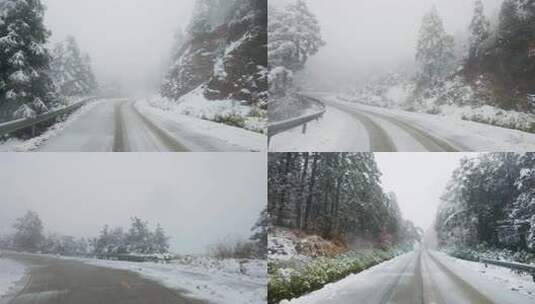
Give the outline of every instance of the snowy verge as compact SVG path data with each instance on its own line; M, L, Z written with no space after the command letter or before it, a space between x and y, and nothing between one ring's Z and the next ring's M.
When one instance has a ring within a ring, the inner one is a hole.
M37 150L42 145L53 137L59 134L63 130L98 105L105 101L103 100L99 100L90 102L74 112L65 120L57 123L50 127L42 134L36 137L25 140L14 138L10 138L0 143L0 152L28 152Z
M273 227L268 240L269 265L268 270L269 279L268 290L268 303L273 304L299 297L323 288L330 283L336 282L354 274L359 273L373 266L384 262L406 252L410 248L401 248L385 250L372 248L368 249L350 250L342 243L328 240L316 235L307 235L302 232L289 230L281 227Z
M304 135L302 131L302 126L297 127L282 133L273 136L270 143L269 151L285 152L308 151L328 152L331 151L369 151L369 139L364 127L355 119L349 115L333 107L326 107L326 112L320 120L316 121L312 121L307 124L307 129Z
M507 268L491 265L486 266L482 263L464 260L449 256L447 254L440 252L432 252L435 256L444 262L457 273L462 273L464 277L468 277L470 282L480 282L483 280L477 280L477 277L487 280L496 282L505 287L506 289L523 294L535 300L535 283L530 275L522 273L517 273Z
M3 258L0 255L0 304L3 298L10 294L16 283L22 279L25 274L27 270L25 266L9 259Z
M505 128L514 129L531 133L535 132L535 114L510 110L506 110L487 104L489 90L486 86L485 81L481 79L475 82L473 86L469 85L459 76L442 82L435 87L427 89L415 97L414 93L416 85L399 74L393 73L379 80L373 81L366 86L345 94L339 94L339 98L351 102L387 108L405 110L470 121L478 122Z
M267 297L266 290L267 281L266 274L266 261L260 260L218 260L206 257L183 257L169 264L145 263L88 259L79 259L85 263L97 266L131 271L139 274L143 277L160 283L169 288L187 291L190 296L216 304L253 304L264 303Z
M185 95L176 101L160 96L154 96L147 99L147 103L152 107L178 115L183 115L233 126L260 133L265 133L267 122L266 115L266 111L247 105L235 100L207 100L204 96L202 86Z
M322 98L329 103L337 103L352 107L356 110L362 110L383 115L409 123L420 128L428 133L447 140L453 143L457 143L471 151L490 152L488 151L498 152L531 151L535 150L535 134L516 130L499 127L486 124L469 121L453 117L446 117L430 114L406 111L402 110L382 108L344 101L339 99L337 95L323 95Z
M214 149L222 151L231 151L235 150L250 151L266 151L267 137L262 134L236 127L231 126L180 114L174 111L165 110L151 105L150 100L141 100L135 103L135 107L142 113L158 117L152 121L157 122L159 126L171 133L179 135L181 140L185 141L188 146L195 147L199 150L210 150ZM207 146L202 146L203 138ZM187 137L193 138L189 142ZM190 137L185 135L190 133Z

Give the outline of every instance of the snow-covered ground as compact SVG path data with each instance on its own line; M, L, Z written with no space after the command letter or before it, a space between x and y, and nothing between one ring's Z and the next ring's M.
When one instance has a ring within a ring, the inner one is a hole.
M362 151L369 151L369 140L368 135L361 123L349 115L333 107L327 107L327 111L320 120L308 123L306 133L303 134L302 127L298 127L274 136L271 140L269 149L272 151L282 152L309 151L327 152L334 151L352 151L355 149Z
M223 151L237 150L248 151L266 151L267 137L262 134L244 129L210 121L182 114L173 110L165 110L151 105L151 100L139 100L135 105L140 112L145 114L161 127L168 130L172 133L174 129L177 133L203 134L212 137L210 145L214 145ZM199 144L193 140L184 144L190 147L195 147ZM187 141L185 137L181 137L181 141ZM205 150L201 146L197 150Z
M498 127L486 124L463 120L461 116L442 116L394 109L382 108L350 102L341 99L335 94L314 94L327 104L327 112L324 119L310 124L307 134L301 134L300 127L275 136L271 140L270 151L343 151L347 152L386 151L402 151L411 152L440 150L436 143L438 139L442 148L443 143L457 151L479 151L483 152L494 151L535 151L535 134L516 130Z
M238 260L233 259L225 260L220 260L204 257L184 257L169 264L127 262L90 259L79 259L85 263L97 266L132 271L138 273L143 277L156 281L170 288L180 289L189 292L192 297L203 299L215 304L257 304L266 302L267 292L266 261L258 260L245 260L243 264Z
M244 129L265 133L267 120L261 110L252 107L235 100L207 100L203 94L203 90L202 86L185 95L177 101L171 100L157 95L147 99L147 104L158 109L172 113L176 116L190 116L196 118L213 121L229 119L242 124Z
M28 151L61 152L65 151L78 152L104 152L118 150L125 151L175 151L177 143L189 151L266 151L267 137L262 134L244 129L159 109L149 105L147 101L143 99L136 101L125 99L109 99L92 102L78 110L68 117L66 121L55 124L40 136L26 140L10 139L0 144L0 151Z
M411 304L423 301L425 303L483 303L522 304L533 303L535 299L535 283L522 276L517 275L507 270L496 268L485 268L481 264L464 261L449 257L442 253L425 251L413 251L377 265L359 273L350 275L340 281L326 285L321 289L292 300L284 300L279 304L313 304L388 303Z
M36 137L25 140L14 138L10 138L4 142L0 142L0 152L25 152L34 151L40 147L45 142L61 133L64 129L68 127L94 108L104 102L104 100L97 100L88 103L73 113L64 121L56 123L42 134ZM69 105L79 101L84 98L76 98L74 99L69 99Z
M507 268L491 265L486 266L482 263L468 261L452 257L440 252L435 252L436 256L447 261L448 265L455 268L460 272L469 272L478 275L487 280L493 280L497 282L508 290L517 291L528 296L532 297L535 303L535 283L533 280L532 276L526 273L517 273Z
M16 282L22 279L26 272L27 268L21 264L6 258L0 257L0 303L2 303L2 298L11 292L9 291L14 287Z

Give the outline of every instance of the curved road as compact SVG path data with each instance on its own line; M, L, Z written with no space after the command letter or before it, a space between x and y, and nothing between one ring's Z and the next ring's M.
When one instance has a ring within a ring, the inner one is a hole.
M30 272L22 289L10 300L9 304L151 304L155 303L162 304L206 304L208 303L186 297L181 292L163 287L154 282L142 278L136 274L127 271L115 270L88 265L78 261L58 259L54 258L10 253L5 256L30 266Z
M422 150L432 152L447 152L468 151L468 149L456 143L449 142L429 133L401 118L393 116L381 114L358 107L358 105L350 106L332 102L324 102L330 106L336 108L350 115L359 121L366 129L369 135L371 152L393 152L406 149L400 149L395 145L396 140L392 134L401 134L408 135L413 142ZM388 125L388 129L384 126Z
M443 256L432 251L422 250L409 253L374 267L364 272L329 285L323 289L289 302L293 304L352 304L356 303L379 304L523 304L534 303L534 299L510 290L502 284L488 279L482 280L478 273L467 274L462 272Z

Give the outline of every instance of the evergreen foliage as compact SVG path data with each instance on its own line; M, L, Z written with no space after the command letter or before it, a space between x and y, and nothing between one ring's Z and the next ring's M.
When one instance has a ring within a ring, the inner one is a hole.
M535 153L490 153L472 158L465 158L454 172L451 180L442 198L442 202L436 217L436 228L441 246L474 248L482 244L489 247L500 248L510 248L516 250L530 250L535 251L535 190Z
M9 119L31 117L47 110L50 105L55 101L53 86L48 73L50 61L50 55L45 47L49 34L43 23L44 7L40 0L6 0L0 3L0 109L5 120Z
M269 156L268 209L271 220L274 225L296 229L311 233L316 233L328 239L339 239L349 243L362 239L373 241L378 247L387 248L402 241L411 241L408 232L417 229L402 221L395 195L385 194L380 185L380 173L372 153L276 153ZM419 235L415 235L413 240L419 239Z

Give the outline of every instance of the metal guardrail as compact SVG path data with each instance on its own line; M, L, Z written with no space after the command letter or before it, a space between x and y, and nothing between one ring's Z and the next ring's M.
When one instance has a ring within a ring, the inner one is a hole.
M48 112L32 118L25 118L7 122L0 124L0 136L19 131L31 128L32 130L32 136L35 136L36 128L38 124L51 121L59 117L72 112L78 109L90 101L97 99L97 97L90 97L74 104L61 109L56 110Z
M272 137L289 130L302 125L302 133L305 134L307 129L307 124L311 121L320 119L324 115L326 111L325 106L322 102L317 99L308 96L302 95L297 95L302 99L306 100L307 102L319 104L322 109L318 112L297 117L269 124L268 127L268 145Z
M534 282L535 282L535 266L533 265L518 263L514 262L510 262L495 260L490 259L480 258L480 262L484 263L485 267L488 267L488 264L504 267L529 273L531 274Z

